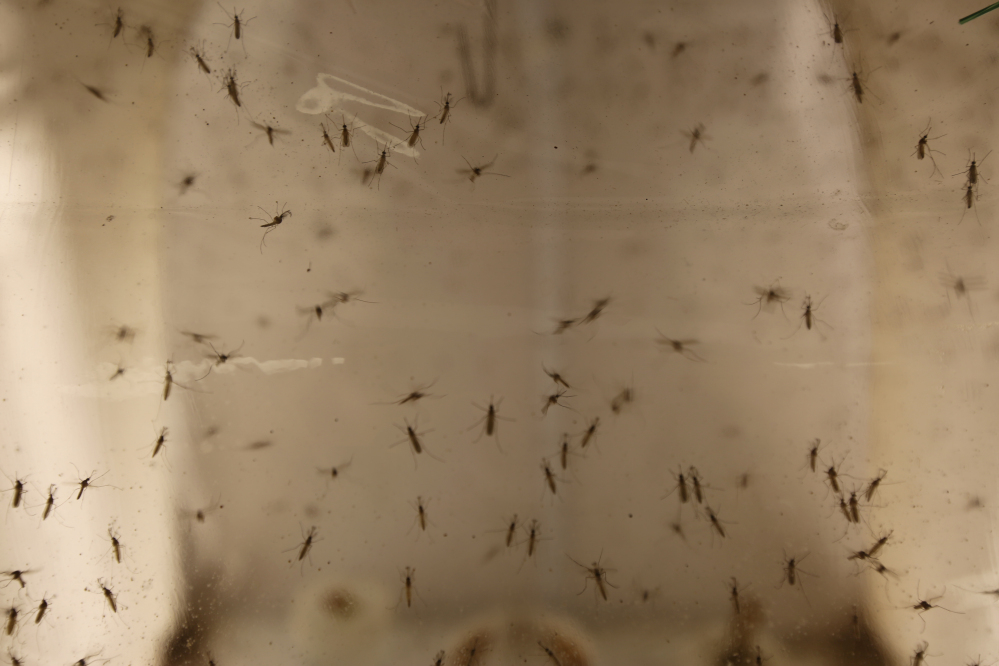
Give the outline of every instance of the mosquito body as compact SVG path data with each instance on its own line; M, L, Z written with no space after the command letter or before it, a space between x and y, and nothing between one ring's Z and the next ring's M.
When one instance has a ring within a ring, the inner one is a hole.
M493 160L483 165L473 166L466 158L462 158L466 163L468 169L459 169L459 172L468 176L470 182L474 183L479 177L486 175L505 177L509 177L508 175L494 172L486 171L492 167L499 155L495 155Z

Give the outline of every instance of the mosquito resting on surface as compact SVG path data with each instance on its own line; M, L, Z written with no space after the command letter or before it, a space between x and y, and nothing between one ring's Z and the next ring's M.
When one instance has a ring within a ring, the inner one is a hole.
M586 580L593 579L597 585L597 590L604 601L608 601L607 587L617 588L607 580L607 574L609 570L599 565L602 558L602 554L594 564L589 567L580 563L567 555L572 562L583 569L587 572ZM586 587L585 584L583 589L579 594L585 593Z
M687 480L683 472L682 467L678 467L678 474L673 474L675 481L675 487L660 499L664 499L670 495L675 491L679 491L679 497L681 504L688 503L689 499Z
M934 150L929 146L928 140L936 140L944 137L947 135L942 135L935 137L928 137L931 130L931 119L925 128L921 133L916 147L912 155L916 155L918 160L922 160L929 156L933 165L931 176L935 173L940 173L942 179L942 174L939 169L932 154L935 152L945 154L940 151Z
M578 321L578 325L582 326L593 322L601 316L605 308L611 303L611 297L606 297L594 301L593 306L589 312L582 318Z
M205 60L205 56L202 50L192 45L189 50L192 56L196 61L198 68L203 72L210 75L212 71Z
M561 385L566 389L571 389L571 387L559 372L549 370L543 365L542 367L545 374L551 378L557 385Z
M561 398L576 397L572 395L567 395L567 391L564 389L558 389L555 393L548 395L542 409L542 415L546 416L549 408L552 406L558 406L568 409L570 408L560 402Z
M442 142L443 144L446 131L447 123L450 119L450 113L452 109L456 107L458 103L465 98L462 98L452 103L451 98L453 97L449 91L445 95L442 89L442 102L437 103L440 109L438 114L439 124L444 125L442 132Z
M588 444L592 441L600 424L600 417L595 417L589 424L586 430L582 434L582 438L580 442L580 450L585 449Z
M484 436L491 437L496 436L497 447L499 446L498 433L498 420L511 421L515 420L508 417L503 417L498 414L498 410L502 402L502 397L499 401L495 401L491 398L488 407L483 407L473 402L472 405L486 413L481 418L468 429L470 430L482 425L482 431L475 441L477 442Z
M292 216L292 211L282 207L278 208L278 203L276 200L276 212L269 222L264 218L251 217L248 219L262 221L266 222L260 227L266 229L260 243L260 251L262 254L262 247L264 246L267 235L283 223L284 219ZM270 215L267 211L258 206L266 215Z
M700 143L706 147L705 141L709 138L705 133L706 127L700 123L690 131L682 131L682 134L690 139L689 148L689 153L693 153L697 144Z
M411 118L409 118L410 128L410 133L405 141L406 145L411 148L415 147L416 143L419 142L422 148L426 149L420 137L420 132L426 129L426 121L427 117L423 116L414 124ZM392 126L404 131L405 129L394 124L390 123Z
M230 42L227 43L226 51L228 51L232 36L243 45L244 54L245 56L245 42L241 41L243 28L257 17L253 17L244 20L242 17L243 11L237 13L234 7L232 14L232 22L227 24L215 24L233 28L230 37ZM228 11L221 4L217 3L220 8L228 16Z

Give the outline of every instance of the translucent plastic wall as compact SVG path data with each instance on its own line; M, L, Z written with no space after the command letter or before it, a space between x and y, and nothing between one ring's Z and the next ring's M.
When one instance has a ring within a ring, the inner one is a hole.
M305 664L488 666L494 664L988 664L996 659L995 570L997 297L991 266L998 12L958 25L985 0L889 2L410 2L97 2L3 3L0 258L0 467L4 474L0 647L15 666Z

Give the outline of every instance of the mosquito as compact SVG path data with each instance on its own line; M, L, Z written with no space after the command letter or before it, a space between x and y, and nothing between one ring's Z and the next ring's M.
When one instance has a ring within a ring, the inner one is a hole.
M333 142L328 133L327 129L323 123L320 124L322 130L322 134L323 142L330 148L331 152L336 153L336 151Z
M812 441L807 456L808 464L812 472L816 472L816 465L818 461L818 455L821 448L821 440L818 438Z
M948 266L948 272L940 274L939 278L941 283L948 291L948 300L950 290L954 291L955 297L959 299L963 297L968 299L969 313L973 315L970 293L972 291L982 290L986 288L986 281L981 276L974 276L964 277L951 274Z
M303 533L303 540L301 544L291 549L298 551L297 561L301 563L310 552L315 541L318 541L317 537L318 527L313 526L305 533Z
M697 469L693 466L690 466L688 473L693 490L694 496L698 504L703 504L703 498L702 487Z
M260 251L262 254L262 248L265 244L265 240L268 234L282 224L285 218L292 216L292 211L283 207L278 208L278 203L276 200L276 211L269 222L264 218L251 217L248 219L262 221L266 222L260 227L266 229L260 243ZM258 206L266 215L271 215L265 210Z
M257 128L266 133L269 143L273 148L274 144L274 135L286 135L292 133L288 130L284 130L273 126L268 123L261 124L254 121L252 124Z
M154 448L151 457L155 458L157 454L161 451L167 439L168 427L163 426L154 444Z
M557 385L561 385L566 389L571 389L571 386L567 382L561 375L561 374L555 371L549 370L543 366L543 370Z
M941 135L937 137L929 137L931 129L931 119L925 128L921 133L915 149L912 155L916 155L918 160L922 160L929 156L933 165L933 171L931 171L931 178L934 173L940 173L942 179L942 174L939 169L932 154L935 152L946 155L940 151L935 150L930 147L928 141L935 140L945 137L947 135Z
M111 546L116 562L120 564L121 562L121 554L123 547L118 536L114 531L113 526L108 526L108 534L111 542Z
M470 182L474 183L477 178L486 175L509 177L508 175L494 172L486 171L492 167L498 157L498 153L493 159L493 160L485 164L477 166L473 166L466 158L462 157L468 168L466 169L459 169L457 173L467 174L469 178Z
M425 148L419 133L426 128L426 122L427 116L422 116L414 125L411 118L409 118L410 128L410 133L405 142L408 147L413 148L418 141L423 149ZM404 128L398 126L391 123L392 126L404 131Z
M127 370L121 363L119 363L111 377L109 377L108 381L113 381L119 377L123 376Z
M404 594L406 601L407 607L411 607L414 588L413 580L415 572L415 568L407 566L404 571Z
M876 477L874 478L868 483L866 488L863 492L866 501L870 502L877 491L881 483L888 473L885 469L880 469Z
M241 88L237 81L236 75L237 77L236 70L233 68L228 69L223 78L224 88L226 91L227 97L234 103L236 107L241 107L240 92Z
M417 513L416 523L420 525L421 531L425 532L428 522L426 507L429 502L424 502L422 496L418 496L414 508Z
M691 345L698 344L697 339L676 340L669 338L656 328L655 330L659 333L660 339L656 340L657 344L667 347L675 353L679 354L692 361L704 362L705 360L690 348Z
M208 344L208 341L216 338L217 336L210 334L205 334L187 331L180 331L181 334L191 339L195 344Z
M926 652L928 648L928 643L924 641L917 645L911 660L911 666L921 666L925 660Z
M799 574L813 575L800 569L800 563L809 557L807 552L804 556L799 558L793 557L788 558L785 552L784 556L783 571L784 573L779 588L785 582L790 586L794 587L795 585L804 592L802 585L802 580Z
M582 433L582 437L580 443L580 450L585 449L595 435L600 423L600 416L592 418L594 419L590 422L586 430Z
M103 102L108 103L109 101L106 97L104 91L96 87L85 84L81 82L81 85L92 95L98 99Z
M993 151L989 151L981 162L977 162L974 153L972 153L968 167L963 171L953 175L960 175L967 174L967 185L972 186L977 186L979 177L981 176L982 180L988 181L979 172L978 166L979 168L991 153Z
M48 517L52 510L55 505L55 493L56 487L54 484L49 486L48 494L43 511L42 518L43 522Z
M839 482L840 474L834 462L825 470L826 479L835 493L839 493L838 494L842 492Z
M568 409L568 407L560 402L559 401L563 398L570 398L576 396L568 395L566 389L557 389L556 392L546 397L545 403L542 408L542 415L546 416L549 408L552 406L559 406Z
M599 565L602 558L602 553L599 559L589 567L580 563L574 559L567 555L572 562L579 566L587 572L586 581L592 578L595 582L597 590L604 601L608 601L607 587L617 588L607 580L607 574L609 570ZM585 593L586 585L583 589L579 594Z
M879 551L884 547L894 532L889 530L888 534L881 536L875 543L875 544L868 549L868 554L872 557L876 556Z
M434 385L435 385L437 380L435 380L429 384L419 387L403 397L400 400L390 403L396 405L415 404L420 400L427 397L443 397L425 392Z
M123 15L123 10L119 7L117 10L114 18L113 27L112 41L123 33L124 28ZM107 24L99 24L103 26Z
M418 423L415 419L413 425L404 419L405 427L397 425L395 425L407 435L402 439L392 444L390 448L405 442L409 442L414 458L414 465L416 462L416 455L426 452L431 457L441 460L427 451L420 438L431 431L427 431L417 432Z
M19 508L26 491L25 486L26 479L21 479L15 475L15 479L12 488L8 489L13 491L12 508Z
M379 156L374 160L370 160L364 163L376 162L375 167L371 170L366 172L367 178L372 179L377 175L380 189L380 178L385 170L386 166L393 166L388 160L390 149L387 143L380 148Z
M758 294L758 298L748 305L758 304L758 310L753 319L757 318L764 307L770 308L775 302L779 305L783 311L783 303L790 301L790 294L777 283L776 283L767 288L754 287L754 291Z
M453 97L449 91L444 95L442 89L442 103L437 103L440 108L438 116L439 118L439 124L444 125L442 133L442 144L446 133L447 122L450 120L450 113L452 109L456 107L458 103L464 99L464 97L452 103L451 98Z
M553 650L540 641L537 641L538 645L542 648L551 661L557 666L563 666L559 660Z
M543 458L541 466L545 479L545 483L553 495L557 495L557 491L556 478L547 458Z
M732 577L727 585L729 592L729 596L736 614L740 614L740 594L744 587L740 588L736 578Z
M828 323L818 319L815 315L815 312L821 304L821 300L818 305L814 305L810 295L806 295L802 305L802 313L798 327L786 339L793 336L800 328L801 323L804 322L807 330L811 330L813 326L820 322L831 328Z
M154 54L155 48L154 36L151 27L147 25L142 25L139 30L140 36L143 37L146 44L146 57L149 58Z
M38 605L34 622L35 624L39 624L44 617L50 604L50 603L44 596Z
M117 614L117 594L113 592L107 583L104 582L103 579L98 579L98 584L105 599L113 612Z
M484 436L491 437L495 435L498 443L498 420L511 421L515 420L508 417L503 417L498 414L498 410L502 403L502 398L498 401L494 401L491 396L488 407L483 407L473 402L472 405L486 413L474 424L469 429L475 428L482 425L482 431L475 441L476 443Z
M676 483L673 489L661 498L664 499L675 491L679 491L679 496L681 504L689 503L689 495L687 481L686 477L683 472L682 467L678 467L678 473L673 475Z
M518 526L518 515L514 514L510 520L506 531L505 544L507 548L511 547L514 538L516 534L516 530Z
M5 627L5 634L11 636L16 628L19 611L17 605L13 605L6 609L7 621Z
M722 522L714 511L710 506L706 506L705 509L712 527L723 539L726 535L721 523Z
M206 74L210 75L212 71L206 61L203 51L192 45L189 50L189 51L196 62L199 69Z
M253 17L244 20L242 17L243 11L237 13L234 7L232 16L233 22L226 24L217 24L232 28L232 33L230 34L230 41L227 45L227 51L231 42L231 38L235 37L237 41L241 40L243 28L257 17ZM220 8L228 16L228 11L221 4L217 3ZM245 54L245 42L241 42Z
M31 573L35 573L39 570L31 569L27 569L25 570L16 570L0 572L3 575L9 578L7 585L13 582L17 582L20 586L20 589L26 589L26 583L23 577L26 574Z
M580 321L574 318L570 318L568 319L564 319L556 320L556 324L555 328L552 332L552 335L560 335L574 326Z
M354 126L356 121L356 115L349 129L345 121L345 119L342 115L342 123L339 138L340 138L341 148L350 147L353 134L355 130Z
M100 486L94 485L94 482L102 478L110 472L108 471L94 478L95 471L85 478L82 478L74 484L79 486L79 489L76 500L81 500L83 494L86 489L93 487L94 488L103 487L105 486Z

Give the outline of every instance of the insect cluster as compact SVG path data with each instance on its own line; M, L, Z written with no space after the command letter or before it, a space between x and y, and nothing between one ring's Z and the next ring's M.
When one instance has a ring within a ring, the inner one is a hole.
M456 402L446 375L395 394L388 391L374 403L384 417L365 443L422 479L449 465L465 446L494 457L478 473L518 468L506 482L531 478L526 501L492 504L490 523L470 530L446 508L463 500L455 483L440 484L386 501L408 526L411 542L392 551L398 576L381 582L396 592L395 612L411 618L440 603L432 590L444 582L416 560L434 546L461 538L489 544L487 563L504 558L516 565L516 575L566 586L594 614L614 607L655 604L655 590L625 591L623 579L645 575L622 564L627 546L613 541L583 552L555 546L562 538L551 511L573 493L582 494L609 459L639 468L626 454L625 425L655 407L635 380L604 392L602 382L555 353L530 365L530 380L538 390L527 396L493 395L486 386L461 401L462 422L440 426L434 406ZM890 560L894 543L906 537L874 521L890 481L888 469L853 476L845 449L836 456L817 438L792 455L804 458L802 486L841 537L839 563L879 584L911 587L916 593L897 609L919 618L933 610L960 613L935 603L946 595L922 597L919 582ZM705 553L737 551L756 537L735 515L740 493L751 498L764 471L743 472L729 485L708 459L680 458L664 447L645 463L662 481L654 521L644 527L656 537L670 538L670 547ZM170 454L197 438L166 409L223 375L263 364L251 357L256 339L222 341L207 332L178 331L196 351L193 359L156 358L154 432L137 446L142 463L170 475ZM335 504L331 497L343 483L375 484L381 472L370 465L371 452L358 447L356 456L313 452L306 475L294 474L280 481L314 493L303 521L260 557L300 576L329 569L341 542L317 506ZM436 113L408 117L408 126L393 125L404 136L361 146L356 132L386 137L388 130L349 113L324 115L308 149L356 161L363 194L374 196L398 151L414 158L439 131L441 145L449 122L461 129L468 106L456 111L462 99L441 87ZM763 594L797 594L808 606L810 581L830 577L832 568L813 553L793 546L766 564L767 575L754 577L727 570L704 598L731 609L732 642L724 662L762 665L770 658L758 643ZM260 151L287 143L293 131L252 111L263 97L243 75L234 53L250 58L255 17L220 7L225 14L226 56L210 52L203 43L185 45L185 65L211 81L218 105L231 105L238 121L249 121ZM782 324L781 340L821 339L835 331L822 309L827 294L811 294L776 281L729 297L747 322ZM70 502L81 503L99 488L121 491L103 480L105 474L126 485L114 472L97 470L39 491L20 470L10 479L8 512L49 526ZM633 335L629 342L676 374L711 373L721 350L708 338L690 337L691 322L674 322ZM288 305L286 313L302 331L299 340L331 331L356 311L389 317L392 307L378 290L326 291ZM601 291L541 324L543 345L573 344L585 349L618 314L622 299ZM11 595L5 610L4 634L17 638L27 624L41 625L55 597L34 589L32 567L2 572ZM268 199L246 226L260 254L288 228L307 216L298 202ZM168 48L155 24L133 23L120 7L103 28L146 60ZM122 592L113 575L80 582L80 588L93 594L104 614L127 623L129 610L143 601ZM491 647L478 635L456 648L429 650L425 660L438 666L473 666ZM588 662L568 657L577 648L555 633L532 641L530 659L564 666ZM962 177L964 210L972 208L986 179L980 170L987 157L971 153ZM679 157L693 160L712 150L704 123L685 131ZM123 561L141 554L128 551L114 523L107 528L108 560L114 574L127 569ZM927 122L911 156L932 166L930 177L941 175L931 143L941 139ZM472 185L486 176L511 177L492 170L500 156L455 168ZM182 511L192 530L224 507L220 496L201 508ZM131 380L137 369L121 361L102 377L102 385L117 387ZM110 338L117 351L135 343L142 330L117 324ZM852 70L847 86L858 106L871 94L859 67ZM979 281L947 275L943 283L960 298L981 286ZM849 616L859 646L873 630L862 626L863 608ZM836 48L847 43L849 31L834 21L829 33ZM242 448L255 453L277 448L269 435ZM929 644L918 642L909 658L913 666L923 666ZM84 89L100 102L113 103L113 93L84 83ZM488 95L468 89L469 107L486 108ZM186 175L178 186L182 197L198 186L198 176ZM464 26L457 33L462 54L470 50ZM544 437L527 438L527 423L544 430ZM684 56L689 45L678 41L670 57ZM99 653L79 659L76 666L87 666ZM11 651L13 666L30 666ZM463 71L468 87L474 75Z

